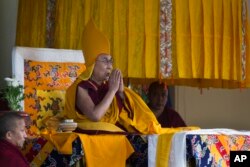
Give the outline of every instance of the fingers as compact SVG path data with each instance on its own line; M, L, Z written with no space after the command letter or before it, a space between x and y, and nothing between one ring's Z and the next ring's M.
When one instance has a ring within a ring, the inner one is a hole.
M120 71L118 70L113 70L111 74L108 83L109 81L109 88L116 91L119 89L120 79Z
M124 88L123 82L122 73L119 69L114 69L111 73L110 77L109 78L109 89L115 90L116 91L123 92Z
M119 92L123 92L124 88L123 81L122 73L119 69L115 69L114 71L113 69L114 75L114 77L118 83L119 88L118 89Z
M123 78L123 76L121 70L119 70L120 74L120 77Z
M110 77L111 80L120 81L120 79L122 76L120 75L122 75L120 70L116 69L114 69L111 74Z

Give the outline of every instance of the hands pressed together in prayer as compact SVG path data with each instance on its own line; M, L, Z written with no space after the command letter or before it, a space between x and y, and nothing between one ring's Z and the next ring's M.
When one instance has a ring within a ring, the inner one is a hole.
M122 73L120 69L113 68L113 58L110 53L110 44L107 37L102 32L98 30L92 19L86 26L86 28L83 33L83 47L84 57L86 60L86 69L76 81L67 91L65 109L68 118L79 120L79 124L84 125L92 126L94 122L107 122L115 125L118 124L126 131L131 132L138 132L144 134L151 134L160 132L159 128L161 128L153 113L151 111L145 104L143 100L131 90L124 86ZM136 119L135 115L140 115L141 121L136 121L136 124L131 124Z
M109 89L111 89L115 91L115 92L119 91L117 92L123 92L124 88L123 80L121 71L118 69L114 69L111 73L108 81L109 85Z
M122 72L118 69L114 69L111 73L108 81L109 85L109 89L111 89L115 91L116 92L118 91L119 94L122 99L124 99L123 90L124 92L124 85L123 81Z

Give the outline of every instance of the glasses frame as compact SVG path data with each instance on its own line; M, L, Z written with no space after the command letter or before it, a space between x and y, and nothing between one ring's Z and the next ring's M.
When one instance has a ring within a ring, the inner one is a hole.
M111 64L112 66L114 62L113 58L109 59L103 58L105 59L97 59L96 61L102 62L106 65Z

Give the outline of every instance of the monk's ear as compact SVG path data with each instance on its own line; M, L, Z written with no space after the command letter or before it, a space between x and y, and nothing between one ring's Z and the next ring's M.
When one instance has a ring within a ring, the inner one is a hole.
M6 134L6 138L7 140L11 140L12 138L12 132L10 131L9 130Z

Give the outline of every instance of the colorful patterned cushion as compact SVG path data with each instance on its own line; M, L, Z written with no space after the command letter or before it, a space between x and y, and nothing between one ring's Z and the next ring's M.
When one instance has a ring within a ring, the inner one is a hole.
M44 127L43 120L49 116L59 115L64 109L65 95L65 91L72 83L76 78L84 69L83 64L81 63L75 63L41 62L34 61L28 60L24 60L24 84L25 88L24 92L25 96L24 103L24 109L31 117L33 124L30 130L36 133L45 128Z

